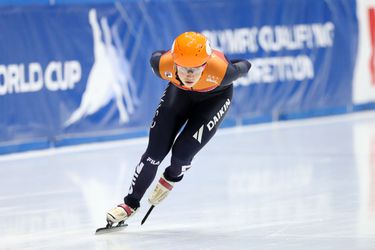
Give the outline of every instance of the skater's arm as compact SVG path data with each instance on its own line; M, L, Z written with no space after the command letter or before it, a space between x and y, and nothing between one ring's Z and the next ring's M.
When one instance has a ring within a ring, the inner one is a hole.
M247 74L251 67L251 63L249 61L242 59L237 59L233 60L228 60L228 67L223 80L220 86L224 86L232 84L232 82L239 78L244 76Z
M161 78L161 77L159 69L159 64L161 56L167 51L156 51L152 53L150 60L150 64L153 71L155 75L156 75Z

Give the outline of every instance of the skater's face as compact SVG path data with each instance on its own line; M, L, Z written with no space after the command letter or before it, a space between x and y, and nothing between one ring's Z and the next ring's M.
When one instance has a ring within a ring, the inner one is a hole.
M207 64L202 65L202 66L190 68L186 67L183 67L176 64L177 70L177 74L178 76L185 86L189 87L193 87L199 80L201 76L206 65Z

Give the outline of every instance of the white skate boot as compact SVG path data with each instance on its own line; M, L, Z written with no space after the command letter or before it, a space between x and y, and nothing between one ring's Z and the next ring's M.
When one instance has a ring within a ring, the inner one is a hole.
M104 227L98 228L95 233L96 234L100 234L118 231L128 226L123 222L130 217L135 214L136 210L125 204L120 204L115 208L111 209L107 214L107 225ZM114 223L118 223L115 226Z
M169 181L165 179L164 175L162 175L153 192L149 198L149 203L154 206L158 204L165 199L171 190L172 190L175 183L176 182Z
M107 222L112 225L113 223L117 223L121 224L125 222L124 221L135 214L136 210L125 204L121 204L116 207L110 210L107 214Z

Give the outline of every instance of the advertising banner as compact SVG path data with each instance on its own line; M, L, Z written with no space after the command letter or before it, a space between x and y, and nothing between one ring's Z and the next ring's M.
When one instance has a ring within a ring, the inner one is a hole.
M227 9L239 14L230 18L231 22L220 25L224 28L218 29L209 27L203 31L210 39L213 46L219 47L230 57L246 57L252 62L253 66L248 77L240 79L236 82L236 98L233 106L236 117L253 119L261 116L272 119L286 119L305 114L309 116L319 112L324 113L336 112L335 110L346 110L351 104L351 87L357 47L357 24L355 12L356 6L355 1L285 1L265 1L260 4L256 1L243 1L234 7Z
M244 58L249 60L253 66L249 75L235 82L235 92L230 112L223 125L237 125L269 119L290 119L299 114L328 113L346 109L352 105L352 81L358 43L358 27L356 13L356 2L352 0L339 0L333 1L315 0L293 1L221 0L213 1L205 0L157 1L144 1L116 2L112 4L96 5L32 6L0 7L0 147L40 142L46 146L57 146L76 143L127 137L146 134L162 93L167 83L154 75L149 64L149 57L154 50L169 50L175 37L184 31L200 31L208 37L213 47L223 51L229 59ZM12 151L21 150L15 146Z

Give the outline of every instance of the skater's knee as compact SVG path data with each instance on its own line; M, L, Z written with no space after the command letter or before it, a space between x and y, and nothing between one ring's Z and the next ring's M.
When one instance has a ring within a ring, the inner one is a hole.
M181 165L190 165L191 162L195 154L195 152L196 150L191 148L189 144L185 143L175 143L172 148L172 152L171 161L172 164Z
M182 155L172 154L171 163L172 166L186 166L190 165L193 158L192 156L186 155Z

